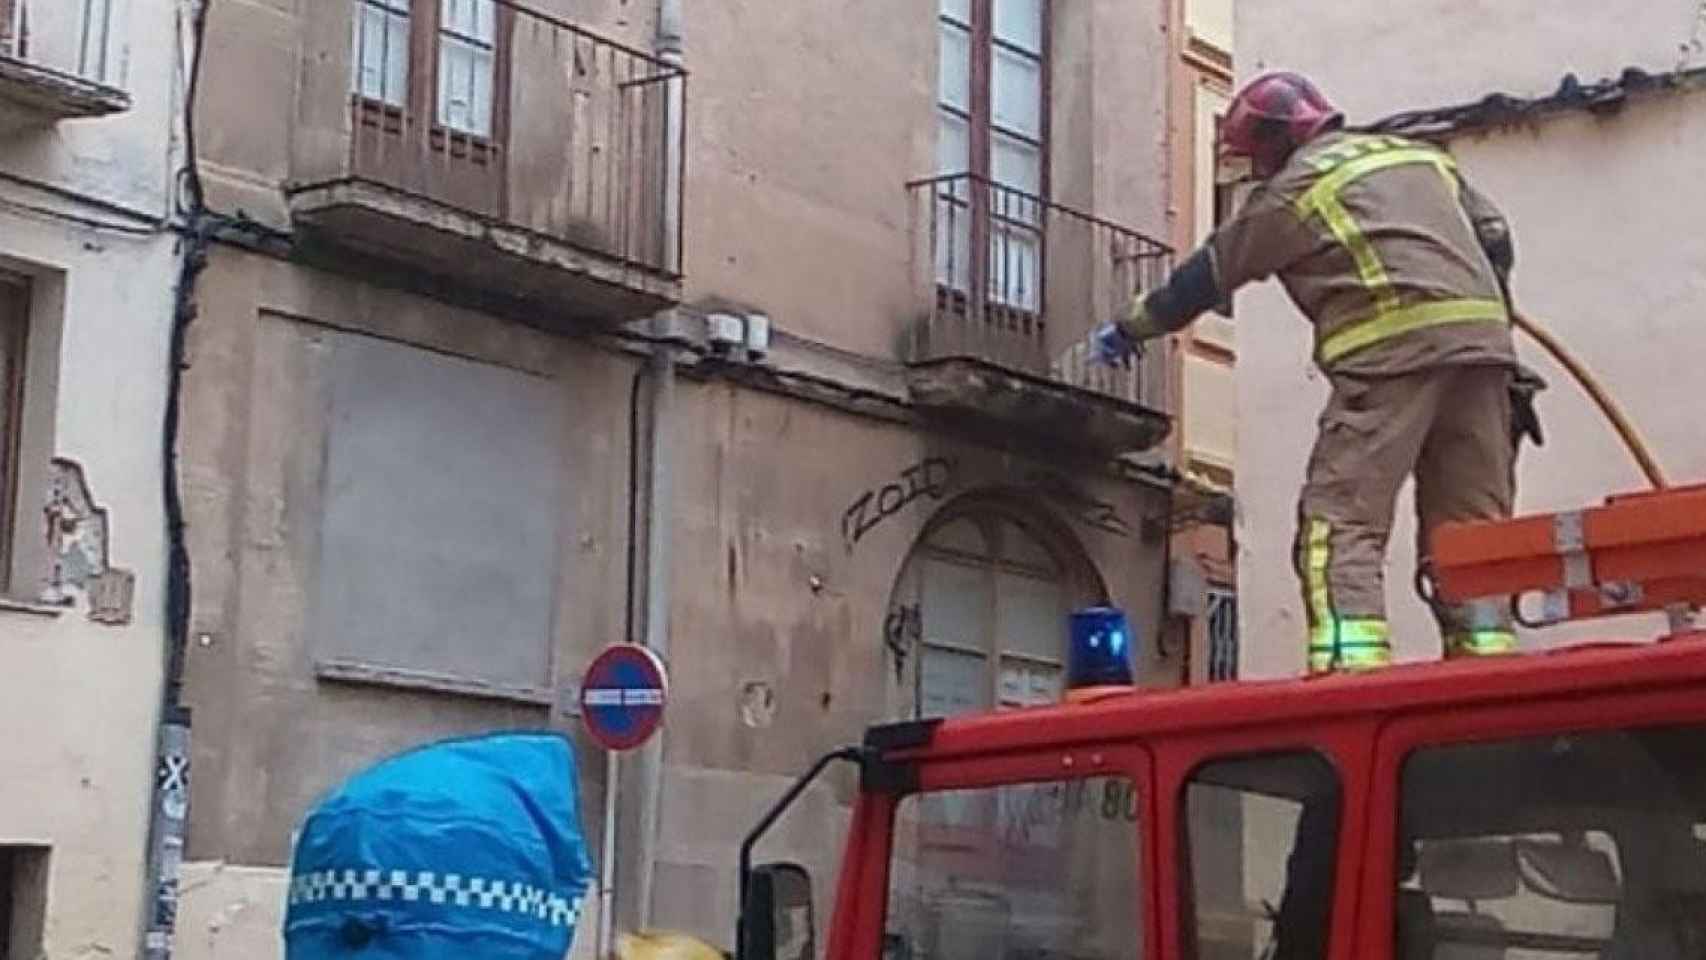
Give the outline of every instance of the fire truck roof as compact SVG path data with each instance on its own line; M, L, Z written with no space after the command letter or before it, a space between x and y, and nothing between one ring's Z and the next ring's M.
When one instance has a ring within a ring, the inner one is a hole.
M1706 633L1695 633L1664 642L1597 642L1508 657L1407 664L1367 673L1284 680L1232 682L1173 690L1133 687L1084 702L962 715L939 721L915 721L872 727L865 742L892 759L972 757L1042 747L1064 747L1123 738L1149 739L1197 733L1230 732L1341 717L1398 716L1410 711L1529 700L1569 714L1573 701L1597 692L1678 689L1698 697L1706 680Z

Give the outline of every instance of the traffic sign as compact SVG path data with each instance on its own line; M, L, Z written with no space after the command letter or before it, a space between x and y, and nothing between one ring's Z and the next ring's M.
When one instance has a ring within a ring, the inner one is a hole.
M609 647L592 661L582 681L580 702L583 725L593 740L608 750L619 751L632 750L644 744L661 725L667 698L667 677L663 663L650 649L634 644L621 643Z

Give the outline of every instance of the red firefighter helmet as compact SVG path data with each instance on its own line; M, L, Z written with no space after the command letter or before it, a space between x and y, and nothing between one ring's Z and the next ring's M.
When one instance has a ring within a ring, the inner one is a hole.
M1326 130L1342 124L1343 116L1312 82L1297 73L1277 71L1263 74L1250 81L1233 97L1221 130L1221 151L1223 156L1248 157L1257 175L1266 178L1278 172L1295 149Z

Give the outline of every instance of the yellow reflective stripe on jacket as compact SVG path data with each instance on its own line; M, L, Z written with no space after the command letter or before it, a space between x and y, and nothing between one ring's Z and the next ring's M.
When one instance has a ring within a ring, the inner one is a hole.
M1296 201L1296 211L1303 218L1319 215L1339 242L1352 257L1363 285L1370 293L1377 313L1395 309L1399 304L1398 296L1370 240L1343 204L1341 193L1350 183L1375 172L1401 165L1428 164L1436 168L1455 196L1458 189L1454 162L1443 152L1431 148L1407 146L1393 138L1367 138L1354 141L1315 159L1315 165L1324 175Z
M1425 164L1434 167L1456 197L1460 189L1454 159L1436 148L1415 145L1395 137L1356 137L1309 160L1322 175L1295 203L1297 213L1306 219L1319 216L1354 261L1360 282L1369 293L1373 307L1370 318L1340 330L1325 339L1318 352L1320 362L1328 363L1389 337L1429 327L1451 323L1507 320L1503 305L1489 301L1469 300L1433 302L1404 307L1372 242L1343 203L1342 192L1349 184L1378 171L1405 165Z
M1410 148L1417 145L1394 136L1354 135L1347 137L1336 145L1321 151L1309 158L1307 162L1320 172L1326 172L1342 163L1360 156L1381 150Z
M1329 364L1349 354L1385 339L1418 330L1455 323L1476 322L1504 322L1509 319L1504 305L1498 301L1467 299L1426 302L1380 312L1371 318L1340 329L1323 341L1318 351L1320 363Z
M1458 186L1455 178L1456 164L1450 156L1437 149L1425 147L1391 148L1387 147L1347 159L1322 170L1324 175L1295 202L1300 215L1306 216L1326 203L1339 203L1339 195L1346 186L1362 177L1391 167L1414 164L1432 164L1456 193Z
M1336 196L1319 198L1316 208L1337 240L1352 256L1361 282L1374 299L1377 310L1386 310L1398 306L1399 301L1390 279L1371 242Z

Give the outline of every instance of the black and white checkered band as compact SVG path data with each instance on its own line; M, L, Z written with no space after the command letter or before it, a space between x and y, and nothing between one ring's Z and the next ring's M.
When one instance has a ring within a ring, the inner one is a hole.
M570 899L526 883L435 872L368 869L314 871L297 877L290 884L289 899L291 906L383 902L427 903L458 908L479 909L536 919L553 927L574 928L582 902L579 898Z

